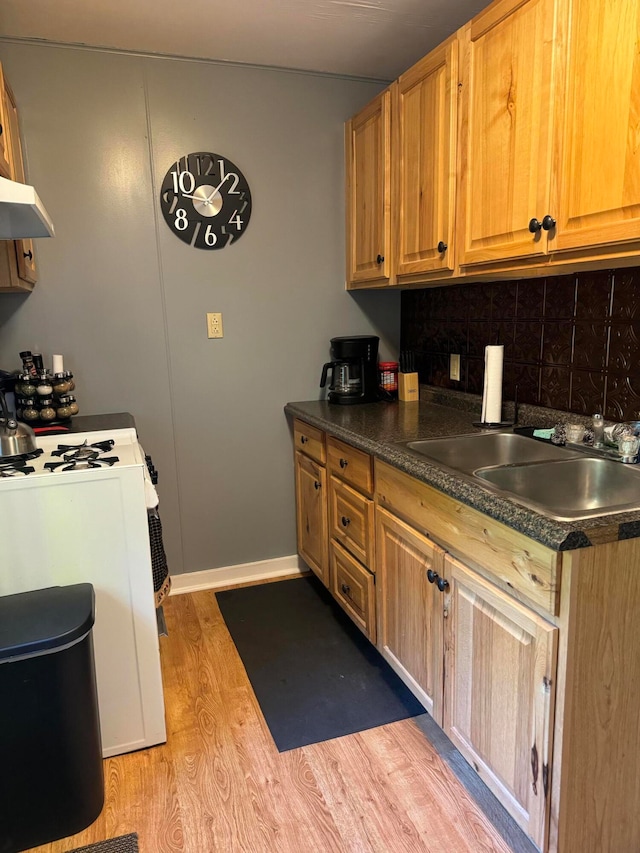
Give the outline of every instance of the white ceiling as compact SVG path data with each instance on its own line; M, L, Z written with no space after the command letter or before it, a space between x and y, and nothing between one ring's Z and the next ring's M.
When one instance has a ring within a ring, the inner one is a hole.
M175 56L199 58L330 73L391 81L488 4L488 0L190 0L186 3L172 0L0 0L0 36Z

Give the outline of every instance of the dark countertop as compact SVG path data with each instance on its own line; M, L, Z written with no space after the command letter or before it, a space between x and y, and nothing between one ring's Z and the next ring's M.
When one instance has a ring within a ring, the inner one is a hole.
M298 418L382 460L554 550L570 550L604 542L640 537L640 511L623 513L570 522L556 521L518 504L456 474L409 453L398 442L482 432L472 424L478 417L477 413L421 400L417 403L383 402L349 406L331 405L324 401L291 402L284 407L287 415Z
M120 429L135 427L135 419L130 413L125 412L121 413L112 413L93 415L75 415L68 423L62 424L58 427L59 432L40 424L40 428L44 427L41 434L69 434ZM40 434L38 427L34 427L36 434Z

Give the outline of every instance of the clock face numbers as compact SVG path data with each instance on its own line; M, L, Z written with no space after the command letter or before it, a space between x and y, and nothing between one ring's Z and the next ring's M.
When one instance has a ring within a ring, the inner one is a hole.
M213 250L223 248L239 239L245 232L251 216L251 193L245 177L233 162L220 155L206 152L190 153L176 161L167 172L162 184L160 194L161 209L165 220L171 231L184 242L196 248Z

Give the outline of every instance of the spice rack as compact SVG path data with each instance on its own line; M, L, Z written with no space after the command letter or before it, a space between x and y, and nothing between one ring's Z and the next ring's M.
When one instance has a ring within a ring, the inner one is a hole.
M16 418L32 426L53 425L67 422L80 411L74 392L76 387L71 371L53 374L44 368L35 375L28 373L19 374L15 383Z

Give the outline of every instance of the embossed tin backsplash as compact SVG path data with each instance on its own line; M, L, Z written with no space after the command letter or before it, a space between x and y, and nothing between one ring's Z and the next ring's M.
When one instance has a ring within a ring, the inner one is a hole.
M482 394L484 370L484 348L488 343L505 345L503 399L512 401L517 384L519 401L582 414L603 413L608 420L638 419L640 411L640 268L633 268L509 282L481 283L403 291L401 299L401 349L415 350L421 383ZM461 354L461 381L449 380L449 354Z

